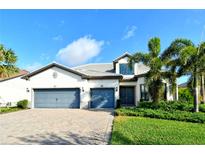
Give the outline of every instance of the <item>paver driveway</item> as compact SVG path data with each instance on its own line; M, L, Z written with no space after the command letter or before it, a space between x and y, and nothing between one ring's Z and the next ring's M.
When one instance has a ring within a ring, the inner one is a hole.
M113 114L112 111L97 111L77 109L32 109L0 115L0 144L107 144L110 136L113 118Z

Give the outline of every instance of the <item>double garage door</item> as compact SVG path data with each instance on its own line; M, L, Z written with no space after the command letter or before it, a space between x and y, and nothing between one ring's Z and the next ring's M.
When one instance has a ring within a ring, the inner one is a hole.
M80 89L78 88L67 88L65 89L34 89L34 107L37 108L80 108ZM114 89L112 88L94 88L92 89L91 90L91 95L90 108L114 108Z
M70 88L68 89L35 89L34 92L34 107L37 108L79 108L80 106L80 89L76 88Z

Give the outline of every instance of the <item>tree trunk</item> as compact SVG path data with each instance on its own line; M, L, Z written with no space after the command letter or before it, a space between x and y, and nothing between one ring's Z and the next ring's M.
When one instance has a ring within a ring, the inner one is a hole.
M197 84L198 80L196 73L194 73L194 112L199 112L199 106L198 93L198 82Z
M205 103L205 93L204 80L204 74L202 72L201 77L201 85L202 97L202 101L204 105Z

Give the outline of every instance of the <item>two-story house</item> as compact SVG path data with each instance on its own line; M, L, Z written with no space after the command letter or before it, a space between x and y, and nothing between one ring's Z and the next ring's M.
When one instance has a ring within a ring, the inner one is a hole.
M142 100L146 101L150 100L146 85L144 75L149 71L150 68L140 63L135 63L131 69L128 65L128 58L132 55L126 53L116 59L111 63L97 63L83 65L72 68L69 68L60 64L53 63L28 74L5 80L0 80L0 96L4 101L11 102L16 102L21 99L27 99L31 102L30 105L31 108L115 108L119 98L122 105L127 105L132 106L137 105ZM173 96L171 93L169 84L165 82L165 96L167 100L173 100Z

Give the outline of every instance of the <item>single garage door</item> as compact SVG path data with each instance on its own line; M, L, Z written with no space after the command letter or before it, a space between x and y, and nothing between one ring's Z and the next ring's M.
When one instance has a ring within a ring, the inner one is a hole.
M115 101L114 96L114 88L94 88L92 89L91 90L91 102L90 107L93 108L114 108Z
M35 89L34 92L34 107L37 108L79 108L80 106L80 90L77 88L69 88L67 89Z

